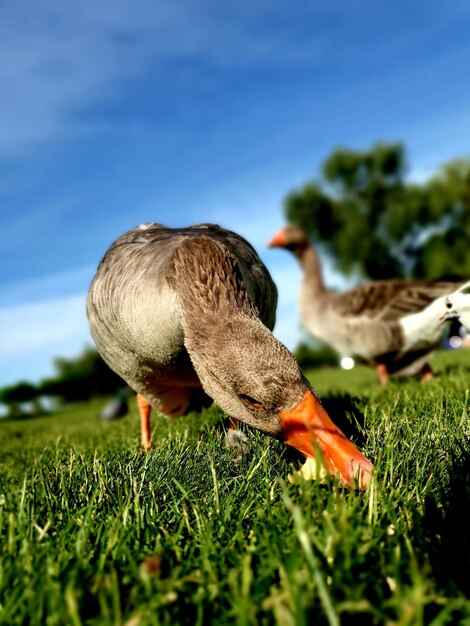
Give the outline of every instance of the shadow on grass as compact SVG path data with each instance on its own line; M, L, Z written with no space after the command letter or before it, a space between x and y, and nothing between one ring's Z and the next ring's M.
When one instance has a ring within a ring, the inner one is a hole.
M44 410L40 412L30 413L22 413L18 415L12 416L7 416L0 419L0 424L8 424L22 422L26 422L37 418L48 417L54 417L56 413L49 411Z
M459 363L450 363L443 366L436 372L435 371L435 375L450 377L454 376L459 373L466 372L464 373L470 372L470 365Z
M470 566L470 529L469 518L470 496L470 439L460 443L459 448L451 453L447 467L448 475L446 481L442 481L442 487L440 491L426 500L424 516L420 521L422 528L424 547L428 552L431 564L436 576L444 587L451 581L468 597L470 593L470 578L468 574Z
M345 435L356 443L360 448L365 444L365 436L364 415L361 408L363 402L360 398L352 396L348 394L336 394L322 398L322 404L336 426L342 430Z

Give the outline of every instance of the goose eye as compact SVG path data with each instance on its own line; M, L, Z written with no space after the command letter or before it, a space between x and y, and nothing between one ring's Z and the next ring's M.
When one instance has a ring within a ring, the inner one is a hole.
M450 309L452 308L452 304L451 302L447 302L446 305L447 308Z
M240 399L247 404L255 408L262 408L262 403L257 400L246 394L240 394Z

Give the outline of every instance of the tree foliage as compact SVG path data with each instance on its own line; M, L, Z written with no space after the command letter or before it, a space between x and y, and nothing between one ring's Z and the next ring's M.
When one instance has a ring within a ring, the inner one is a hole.
M335 261L339 269L346 274L357 272L374 279L398 277L405 278L435 278L447 274L470 276L470 161L459 160L448 163L433 177L421 184L406 182L406 161L404 147L400 144L378 144L363 152L340 148L333 152L323 164L321 180L308 183L302 189L289 193L285 203L285 213L288 221L301 227L309 233Z
M40 392L38 386L26 381L21 381L13 385L0 389L0 403L7 406L7 417L12 418L18 418L26 416L34 416L44 414L44 409L39 398ZM25 411L25 404L29 405Z
M54 377L43 380L37 385L22 381L13 385L0 389L0 403L7 405L9 409L8 416L13 417L20 417L24 414L21 407L24 403L31 402L35 408L34 413L41 414L43 410L39 400L40 396L55 396L66 402L86 400L92 397L112 395L127 384L109 368L95 349L86 346L83 351L78 357L69 359L59 357L55 359L54 364L57 373Z
M11 386L0 389L0 402L8 404L28 402L36 398L38 394L38 388L34 385L25 381L21 381Z

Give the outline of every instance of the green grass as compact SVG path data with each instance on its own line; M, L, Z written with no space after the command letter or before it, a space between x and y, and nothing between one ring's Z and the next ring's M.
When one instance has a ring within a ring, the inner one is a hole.
M419 625L470 624L469 575L470 428L469 421L470 351L437 356L438 376L424 386L414 380L394 382L382 390L372 372L361 367L349 372L326 369L308 373L334 420L355 439L376 466L376 481L367 493L352 492L331 481L329 485L286 480L299 463L282 444L249 429L251 455L236 464L225 443L221 412L215 407L201 414L169 422L153 417L155 451L145 454L138 449L139 425L136 410L119 422L102 423L96 417L102 403L71 407L56 416L0 423L0 623L11 625L104 625L191 624L264 625L355 624Z

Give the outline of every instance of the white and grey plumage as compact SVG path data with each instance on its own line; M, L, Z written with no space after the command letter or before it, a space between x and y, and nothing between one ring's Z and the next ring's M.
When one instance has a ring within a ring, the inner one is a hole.
M453 320L458 319L463 326L470 332L470 282L467 282L454 292L445 297L440 318L442 322L449 320Z
M331 346L342 356L349 356L375 366L381 380L384 385L390 374L403 375L421 374L423 378L428 378L432 371L428 362L432 353L441 343L445 329L439 321L439 315L445 296L455 290L460 283L453 281L411 281L395 280L373 281L339 293L329 291L324 284L318 254L306 234L298 227L286 227L274 236L268 244L272 247L282 247L294 252L302 268L303 276L299 298L299 315L306 329L313 335Z
M348 485L357 478L360 487L369 484L372 465L330 420L292 354L270 333L274 324L277 292L272 279L251 245L235 233L214 225L203 224L184 228L171 229L158 224L145 224L124 234L108 250L98 268L88 294L87 309L92 335L105 361L136 391L142 422L142 444L146 449L150 444L149 418L151 406L168 417L185 414L213 399L231 416L284 441L309 457L315 457L314 442L319 445L326 465Z

